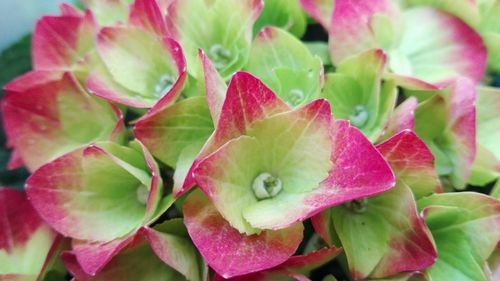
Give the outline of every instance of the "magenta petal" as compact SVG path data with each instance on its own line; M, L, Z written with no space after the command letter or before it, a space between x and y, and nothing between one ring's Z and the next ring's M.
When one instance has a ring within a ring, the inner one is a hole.
M395 19L399 18L399 14L392 0L372 0L368 1L362 0L336 0L334 9L330 24L329 39L330 52L333 61L336 65L345 58L369 49L380 47L376 38L370 27L370 19L375 14L389 15L391 19Z
M129 20L131 24L136 26L141 27L158 35L158 36L162 36L166 34L166 26L164 18L160 9L156 1L154 0L137 0L130 6L130 11Z
M96 243L74 240L72 244L72 252L81 268L86 274L94 275L110 262L110 260L115 256L133 240L134 236L132 235L121 239L117 239L111 242L105 243L94 242Z
M234 277L274 267L286 261L296 250L303 237L303 224L297 224L289 228L278 231L264 231L257 235L248 236L241 234L224 220L214 207L201 191L198 190L188 196L184 204L184 221L192 240L210 267L225 278Z
M377 145L377 148L390 164L397 175L398 180L404 181L412 190L417 198L441 191L441 185L436 173L434 165L434 157L432 153L425 143L414 133L408 130L404 130L381 144Z
M417 99L414 97L410 97L398 106L393 112L390 117L383 135L379 140L386 139L391 136L404 130L413 130L415 121L415 111L417 107L418 103Z
M322 25L324 29L328 31L330 28L331 19L334 7L334 1L330 0L300 0L300 3L305 11L315 20Z

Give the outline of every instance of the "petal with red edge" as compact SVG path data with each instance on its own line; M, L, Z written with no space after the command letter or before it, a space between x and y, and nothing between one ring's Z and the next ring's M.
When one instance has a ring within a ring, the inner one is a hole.
M184 221L192 240L207 262L216 272L226 278L242 275L274 267L284 262L294 253L303 237L303 227L300 223L289 228L278 231L264 231L259 234L248 236L241 234L228 223L218 212L204 195L199 191L195 191L188 196L183 207L185 217Z
M393 190L378 196L336 207L332 211L332 217L335 229L345 251L351 274L355 280L364 279L370 276L376 278L387 277L401 272L418 270L423 269L433 264L436 258L436 252L431 235L422 218L418 215L415 202L410 189L405 184L400 182Z
M358 129L349 126L347 122L337 121L332 125L333 143L330 159L334 165L326 179L315 189L301 193L282 193L270 200L262 200L245 210L245 217L254 227L271 229L284 227L294 222L304 220L315 215L328 207L344 203L348 201L378 194L387 191L395 185L395 177L389 165L375 148L363 135Z
M94 47L94 42L95 30L93 18L91 12L87 12L81 15L48 16L42 17L37 23L33 35L33 46L32 50L33 62L33 68L36 70L75 70L79 67L78 64L85 64L85 57Z
M31 171L63 154L76 148L98 140L112 140L121 141L123 130L122 116L120 111L109 104L89 96L80 86L73 76L67 73L34 71L22 76L5 86L7 92L2 102L2 111L6 133L8 137L10 146L14 148L25 164Z
M420 198L441 190L441 186L434 165L434 157L431 151L423 141L416 134L409 130L405 130L395 135L381 144L376 146L379 151L389 163L394 171L398 180L402 181L411 188L416 198Z
M131 5L130 9L129 22L133 25L143 28L159 36L162 36L166 34L166 24L160 8L155 0L137 0Z
M52 257L54 249L59 241L57 233L50 228L38 215L29 202L24 192L9 188L0 188L0 280L35 280L39 277L43 276L43 271L46 265Z
M384 140L396 134L405 130L414 130L415 114L415 109L416 111L418 100L414 97L410 97L402 103L396 107L396 108L391 114L383 134L378 141Z
M162 193L162 185L157 171L151 170L150 165L138 151L111 143L101 143L75 150L41 167L27 180L26 189L35 208L48 223L62 234L76 239L106 242L126 235L134 231L154 218L159 200L157 195Z
M97 48L101 59L115 82L128 90L127 92L110 91L108 92L120 95L116 97L110 94L101 93L99 88L94 88L88 84L89 90L95 94L131 106L136 106L135 102L124 102L124 100L138 100L142 102L141 107L152 107L159 99L169 96L173 96L172 101L179 95L185 78L186 65L181 47L176 41L168 38L158 38L154 35L136 27L107 27L100 30L97 40ZM104 89L108 88L102 84L107 80L101 80L100 84ZM113 89L113 84L108 86ZM132 95L128 91L134 94Z
M300 0L300 3L305 11L316 21L322 25L325 30L330 30L330 23L334 8L334 1L328 0Z

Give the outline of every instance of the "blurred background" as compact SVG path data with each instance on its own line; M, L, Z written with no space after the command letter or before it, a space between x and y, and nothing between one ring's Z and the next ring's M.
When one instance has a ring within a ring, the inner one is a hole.
M20 39L31 31L36 21L41 15L48 14L58 14L58 5L64 1L62 0L0 0L0 50L3 50Z

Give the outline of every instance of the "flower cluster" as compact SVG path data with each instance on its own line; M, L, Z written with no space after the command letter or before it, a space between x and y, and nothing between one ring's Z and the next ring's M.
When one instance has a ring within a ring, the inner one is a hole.
M6 84L1 109L11 155L9 168L26 167L31 173L23 191L0 188L0 280L63 280L67 270L76 281L171 280L314 280L310 272L327 264L351 280L487 281L500 279L500 200L500 184L496 184L491 196L465 190L469 186L493 185L500 175L500 89L486 86L488 74L500 70L500 1L496 0L292 0L86 0L85 11L64 3L58 16L42 16L34 29L32 46L33 70ZM299 40L311 26L324 29L329 42L308 42ZM323 280L337 280L330 274Z

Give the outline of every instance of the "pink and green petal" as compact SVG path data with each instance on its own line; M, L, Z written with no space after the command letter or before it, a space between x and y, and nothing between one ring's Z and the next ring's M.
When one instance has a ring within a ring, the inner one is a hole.
M392 114L391 114L383 134L378 141L385 140L390 137L405 130L413 130L415 121L415 111L417 107L418 102L415 97L409 97L409 98L396 107Z
M184 222L191 238L205 260L217 273L226 278L247 274L274 267L284 262L294 253L303 237L303 227L300 223L289 228L277 231L264 231L258 234L248 236L241 234L228 223L204 195L199 191L195 191L189 195L184 204Z
M284 227L298 221L302 221L315 215L327 208L344 203L348 201L378 194L387 191L393 187L395 183L394 175L390 167L375 148L362 134L358 129L351 127L344 121L336 121L332 126L331 131L333 143L330 157L330 161L334 164L327 178L322 181L319 186L315 189L300 193L283 192L270 200L263 200L247 208L244 213L245 218L253 227L276 229Z
M262 11L263 4L261 0L232 0L226 1L218 0L209 2L201 0L175 0L168 8L167 26L169 35L179 41L185 50L188 69L193 76L198 74L197 53L199 48L204 50L225 79L244 66L248 58L252 36L253 25Z
M312 55L306 46L299 40L291 34L281 29L274 27L264 27L257 35L252 45L248 63L245 67L246 70L258 77L277 94L289 104L296 107L311 101L319 96L322 80L323 68L320 59Z
M34 70L48 70L69 71L73 70L78 71L83 69L86 74L90 68L88 55L94 48L95 25L93 17L90 12L86 12L80 15L47 16L43 17L38 21L33 34L33 46L32 50L33 66Z
M445 175L449 176L452 183L456 188L463 188L469 177L471 168L475 158L476 152L476 110L475 106L476 94L476 90L473 81L465 78L455 80L450 86L442 90L433 93L436 94L419 105L416 111L415 126L415 131L426 143L431 149L433 153L436 157L437 171L439 175Z
M109 242L92 242L80 240L73 240L71 253L73 254L82 270L84 273L92 276L103 269L112 259L134 239L133 235L122 237Z
M115 281L132 280L155 281L186 280L180 273L169 267L158 257L142 235L135 235L131 241L100 271L94 275L86 274L81 267L73 253L69 252L63 253L62 257L66 267L78 281Z
M302 37L306 30L307 24L307 18L298 1L278 0L266 0L264 7L253 28L255 34L266 26L275 26L286 30L298 38Z
M156 1L157 0L135 0L133 4L130 7L130 11L129 20L130 24L135 26L140 27L161 37L166 34L166 24L161 10Z
M200 269L202 268L197 250L189 240L187 231L181 219L170 220L158 225L153 228L146 227L142 229L142 232L148 241L156 255L166 264L180 273L188 280L193 281L202 280Z
M186 183L179 192L174 195L178 196L188 190L194 185L192 173L200 161L229 141L245 134L252 124L260 120L263 120L275 114L285 112L290 110L289 106L281 100L266 86L259 80L250 74L243 72L238 72L232 78L224 102L218 123L214 132L205 145L191 166Z
M227 86L223 79L209 58L202 49L198 49L198 57L201 63L202 67L203 73L200 77L200 87L202 92L203 90L207 98L209 108L213 121L215 125L217 124L221 113L227 90Z
M414 77L432 83L448 83L457 77L464 76L476 82L481 81L485 73L487 52L480 36L470 27L459 19L449 14L427 7L419 7L405 11L403 16L406 29L397 50L390 52L391 59L390 63L392 71L400 74ZM443 30L437 34L435 30Z
M331 18L333 13L334 7L334 1L328 0L300 0L300 3L305 11L317 22L321 24L325 30L329 31L330 29Z
M27 198L25 193L11 188L1 187L0 190L0 280L14 280L18 281L25 280L37 280L43 276L47 265L54 257L56 248L60 242L58 234L43 222L31 205Z
M97 47L102 61L111 75L114 82L106 87L105 82L109 80L96 78L100 87L95 88L88 84L89 90L99 96L109 97L113 101L132 100L123 104L136 107L136 100L142 100L141 107L152 107L159 99L172 96L172 101L181 93L178 84L183 85L186 74L186 66L181 46L175 41L166 37L158 38L153 34L144 31L140 28L134 27L106 27L101 30L97 39ZM112 89L101 94L100 88L116 88L115 83L129 90L121 92ZM119 94L116 98L111 94Z
M461 193L447 193L435 195L419 200L419 207L423 209L423 213L434 238L438 252L438 258L435 264L424 272L431 280L443 280L447 279L468 281L477 280L489 280L483 268L487 259L495 249L500 238L500 201L494 198L477 193L465 192ZM478 233L482 235L478 240Z
M431 235L423 220L417 212L416 205L411 191L402 181L394 189L386 193L333 208L332 217L335 230L345 251L351 274L355 280L365 279L369 276L375 278L384 278L401 272L421 270L433 264L436 258L436 252ZM408 257L412 257L409 261Z
M393 0L374 0L370 1L358 0L336 0L334 9L330 24L329 35L330 54L334 64L338 64L347 57L375 48L386 47L378 41L383 35L378 33L386 32L393 33L389 37L396 37L398 32L395 27L399 21L400 14ZM374 28L375 19L383 18L388 25L387 28Z
M114 140L120 142L123 134L122 114L118 109L107 103L96 99L88 95L81 87L74 77L70 73L36 71L25 74L5 86L7 92L2 102L2 111L5 129L9 140L9 144L16 152L31 171L67 152L92 142L102 140Z
M411 188L416 198L420 198L441 190L441 185L434 166L434 157L431 151L423 141L413 132L409 130L404 130L376 146L379 151L389 163L396 175L398 180L403 182Z
M158 172L150 169L144 155L133 149L119 146L112 143L102 143L77 149L41 167L27 180L26 189L35 208L45 220L55 229L66 236L81 240L107 242L126 235L135 231L152 220L151 209L156 210L156 206L152 206L152 201L158 205L158 199L152 198L153 194L157 195L162 193L162 187Z

